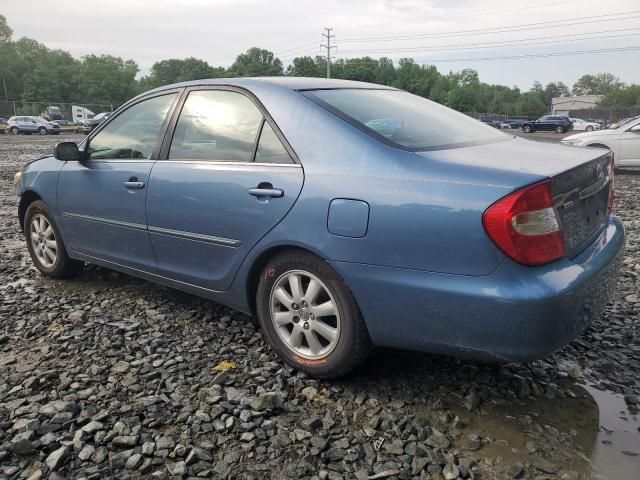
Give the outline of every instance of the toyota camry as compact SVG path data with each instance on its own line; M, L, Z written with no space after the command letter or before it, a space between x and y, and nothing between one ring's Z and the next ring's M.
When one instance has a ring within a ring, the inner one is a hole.
M149 91L124 104L78 145L70 141L57 144L51 156L28 163L14 178L19 199L18 217L33 263L45 276L71 276L82 263L92 263L209 298L255 316L270 346L289 364L316 377L338 377L363 362L374 345L504 361L529 361L545 356L579 336L608 301L614 287L624 248L624 226L612 213L614 190L613 160L610 151L538 143L509 135L427 99L394 88L348 81L285 77L203 80L172 85Z

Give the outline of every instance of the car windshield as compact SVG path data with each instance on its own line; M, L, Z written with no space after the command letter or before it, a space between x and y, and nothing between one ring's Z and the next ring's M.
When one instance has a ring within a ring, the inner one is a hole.
M399 90L354 89L308 90L304 94L371 135L387 143L415 151L451 148L459 146L493 142L511 138L494 128L463 114L421 97Z

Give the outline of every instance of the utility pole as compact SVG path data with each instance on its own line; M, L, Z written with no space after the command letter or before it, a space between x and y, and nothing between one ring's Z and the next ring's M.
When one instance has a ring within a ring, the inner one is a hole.
M6 82L5 78L3 77L2 81L3 85L5 100L7 103L8 101L8 96Z
M336 37L330 33L334 29L325 27L326 33L323 33L321 37L326 38L326 45L321 43L321 47L326 49L327 54L324 58L326 59L327 70L327 74L326 78L330 78L331 53L331 49L337 49L337 47L331 45L331 39Z

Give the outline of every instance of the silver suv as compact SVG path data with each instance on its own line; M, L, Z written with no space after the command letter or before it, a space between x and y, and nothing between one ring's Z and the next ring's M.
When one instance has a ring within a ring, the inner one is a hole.
M40 117L32 116L14 116L9 119L7 127L9 133L16 135L20 133L26 134L37 133L41 135L52 134L56 135L60 133L60 129L59 125L48 121Z

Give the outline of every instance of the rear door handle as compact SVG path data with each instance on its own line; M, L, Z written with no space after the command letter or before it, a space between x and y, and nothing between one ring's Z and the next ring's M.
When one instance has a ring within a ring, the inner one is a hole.
M284 196L284 192L282 189L274 188L262 188L258 187L249 189L249 194L258 198L263 197L279 198Z
M144 188L144 182L139 181L137 177L132 177L127 181L123 183L126 188L135 189L140 189Z

